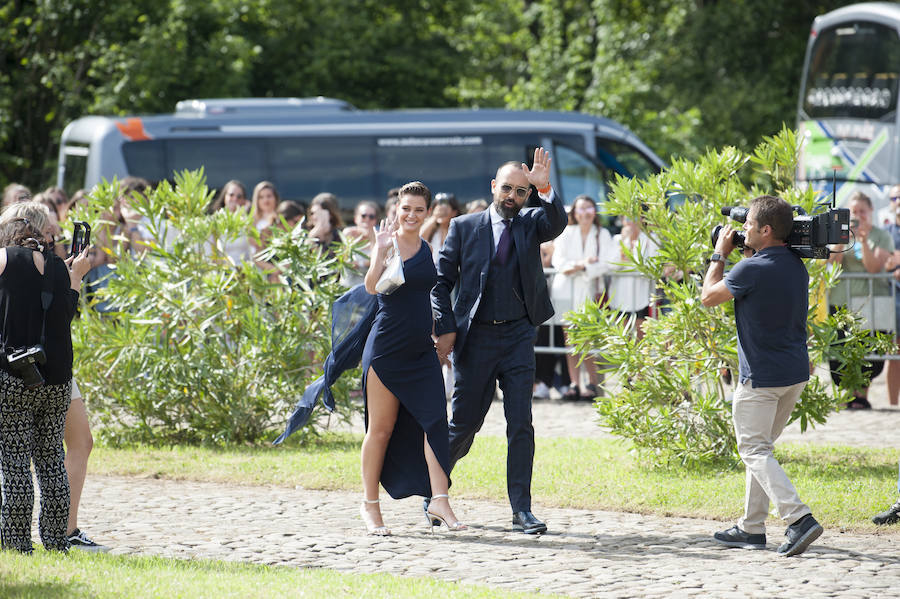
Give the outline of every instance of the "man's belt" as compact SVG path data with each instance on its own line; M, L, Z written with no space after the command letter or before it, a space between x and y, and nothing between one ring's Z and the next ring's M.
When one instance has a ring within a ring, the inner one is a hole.
M500 320L488 320L476 319L473 321L477 324L488 325L499 325L513 323L518 321L526 317L521 317L516 319Z

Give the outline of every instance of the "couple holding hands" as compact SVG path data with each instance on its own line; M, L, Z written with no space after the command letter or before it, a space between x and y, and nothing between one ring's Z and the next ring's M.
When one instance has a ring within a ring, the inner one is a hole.
M540 260L540 244L558 236L567 224L562 200L550 188L550 155L542 148L536 148L532 167L515 161L501 165L491 183L492 205L484 212L453 218L436 266L429 247L419 234L430 205L431 191L419 181L401 187L396 218L380 227L364 287L372 295L395 239L403 264L405 283L389 295L377 293L374 319L362 352L363 388L366 404L366 429L361 458L364 498L360 511L370 535L390 535L380 512L379 482L393 498L423 495L425 517L432 527L444 524L451 531L465 530L449 504L450 472L457 461L467 454L492 402L497 381L502 388L508 440L507 479L513 528L528 534L544 533L548 527L532 514L530 489L535 445L531 409L536 328L554 314ZM441 362L453 360L452 416L448 425ZM540 206L523 209L533 186L537 189ZM450 291L459 286L454 302Z

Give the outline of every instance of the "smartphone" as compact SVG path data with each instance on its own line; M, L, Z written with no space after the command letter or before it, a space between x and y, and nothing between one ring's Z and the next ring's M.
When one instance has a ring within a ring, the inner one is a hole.
M71 249L71 255L79 255L84 249L90 245L90 238L91 230L90 226L87 222L79 221L74 221L73 239Z

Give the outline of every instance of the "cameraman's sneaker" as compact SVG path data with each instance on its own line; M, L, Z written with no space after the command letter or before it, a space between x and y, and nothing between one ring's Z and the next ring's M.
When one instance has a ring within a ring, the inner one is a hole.
M900 521L900 500L899 500L885 511L875 515L871 518L872 522L878 525L885 525L894 524Z
M744 531L735 525L730 529L723 531L714 533L714 540L720 544L729 547L760 550L766 548L766 538L765 534L752 534Z
M817 539L823 532L823 528L814 518L811 514L807 514L794 523L787 527L785 534L788 540L779 547L777 551L778 553L789 557L803 553L813 541Z
M106 552L110 551L110 548L96 543L85 534L77 528L67 537L72 548L92 552Z

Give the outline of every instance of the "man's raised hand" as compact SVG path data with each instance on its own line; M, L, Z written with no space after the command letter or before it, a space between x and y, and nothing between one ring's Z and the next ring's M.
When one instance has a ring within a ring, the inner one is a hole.
M549 153L542 147L537 147L534 153L533 167L530 170L527 165L523 163L522 168L525 175L529 182L539 190L545 189L549 185L550 179L550 167L551 161Z

